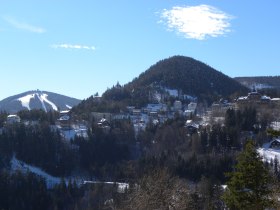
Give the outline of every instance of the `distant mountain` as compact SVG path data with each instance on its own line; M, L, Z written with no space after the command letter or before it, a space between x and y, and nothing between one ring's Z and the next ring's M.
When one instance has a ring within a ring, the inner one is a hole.
M9 113L15 113L21 110L41 109L46 111L50 110L54 110L58 111L61 110L70 109L74 106L78 104L80 100L66 96L55 93L45 91L35 90L33 91L29 91L16 95L6 98L1 101L0 102L0 110L2 111L6 111Z
M259 76L257 77L238 77L234 78L235 80L239 82L243 85L251 89L255 89L259 90L262 89L271 88L280 89L280 76Z

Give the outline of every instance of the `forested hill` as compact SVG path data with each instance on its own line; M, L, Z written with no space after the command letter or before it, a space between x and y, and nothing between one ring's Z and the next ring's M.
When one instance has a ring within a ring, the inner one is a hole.
M152 66L138 77L128 84L129 88L133 88L144 87L156 83L169 88L182 90L184 93L192 95L200 96L211 95L215 95L223 97L227 97L232 94L239 91L247 91L247 89L231 78L218 71L211 67L199 61L189 57L179 56L175 56L170 58L162 60Z
M248 92L247 88L238 82L209 66L199 61L189 57L179 56L174 56L167 59L161 60L140 75L131 82L123 86L122 95L119 95L120 91L115 87L108 90L102 96L107 99L113 99L122 100L130 96L134 98L134 102L141 98L142 102L146 98L150 96L151 91L159 87L178 90L184 94L198 97L198 100L210 103L222 97L228 97L234 93L243 94Z
M72 110L76 112L99 111L110 111L117 112L127 105L133 105L137 107L140 107L151 101L151 96L156 92L163 91L167 88L170 89L174 89L186 95L197 97L199 101L205 101L209 104L214 101L221 98L226 98L236 93L238 95L247 94L248 90L247 88L238 82L209 66L199 61L189 57L179 56L174 56L160 61L153 65L147 70L127 84L123 85L124 86L118 84L109 89L103 94L101 98L97 98L91 97L81 102L78 106Z

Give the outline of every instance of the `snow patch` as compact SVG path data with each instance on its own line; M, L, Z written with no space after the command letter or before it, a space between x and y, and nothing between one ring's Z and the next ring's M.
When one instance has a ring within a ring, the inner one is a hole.
M258 151L258 152L262 157L264 161L266 161L270 162L270 161L275 159L276 157L280 163L280 150L272 149L259 148L257 151Z
M46 107L45 102L52 106L53 110L56 110L57 112L58 109L56 105L52 102L47 99L47 97L48 95L44 93L42 94L36 93L36 95L40 101L45 112L47 112L47 111Z
M68 109L72 109L72 106L65 104L65 105Z
M34 98L35 95L34 94L31 94L27 95L17 99L17 100L21 102L22 106L25 107L29 110L30 110L30 101L33 97Z
M44 101L41 97L41 95L37 93L36 94L36 95L40 101L45 112L47 112L46 105L45 107Z
M267 161L270 162L270 161L275 159L276 157L280 163L280 149L271 148L269 147L271 143L271 142L268 143L264 143L262 147L257 149L257 151L260 155L262 157L263 161Z
M42 100L49 104L50 105L51 105L53 110L58 111L58 109L56 105L54 103L47 99L48 95L46 94L42 94L41 96Z

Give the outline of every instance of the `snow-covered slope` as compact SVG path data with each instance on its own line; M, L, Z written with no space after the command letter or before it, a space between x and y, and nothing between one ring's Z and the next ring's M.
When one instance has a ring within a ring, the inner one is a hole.
M56 111L58 111L58 109L56 105L54 103L47 99L48 95L49 94L43 93L44 94L34 93L30 94L29 94L25 96L21 97L16 100L19 100L21 102L22 106L28 108L26 109L31 110L30 105L29 105L32 98L33 100L36 96L38 98L42 105L43 110L46 111L47 111L47 109L45 103L49 104L50 106L51 104L52 109ZM65 105L66 107L68 106L66 105Z
M26 92L13 96L7 98L1 101L0 102L0 110L2 111L6 111L10 113L15 113L21 110L24 110L41 109L45 111L52 110L57 110L55 111L68 109L76 105L80 102L80 100L66 96L50 92L44 91L37 90L33 91L30 91Z
M30 108L29 104L31 99L34 98L34 94L30 94L19 98L18 99L21 103L23 107L26 107L29 111L30 109Z
M39 168L34 166L32 166L23 162L23 161L18 160L14 155L13 158L11 160L11 168L13 171L18 170L23 172L27 172L28 171L33 173L44 178L46 182L46 183L49 188L55 185L60 183L61 178L57 177L54 177L45 172Z

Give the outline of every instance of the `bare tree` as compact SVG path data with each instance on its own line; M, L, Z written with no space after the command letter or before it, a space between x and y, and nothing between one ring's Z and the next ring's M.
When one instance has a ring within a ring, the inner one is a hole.
M143 177L140 182L134 190L128 195L128 199L123 203L122 209L151 210L174 210L178 209L182 210L187 208L189 201L189 191L187 185L185 181L181 180L177 177L172 177L164 168L163 170L156 170L152 173Z

